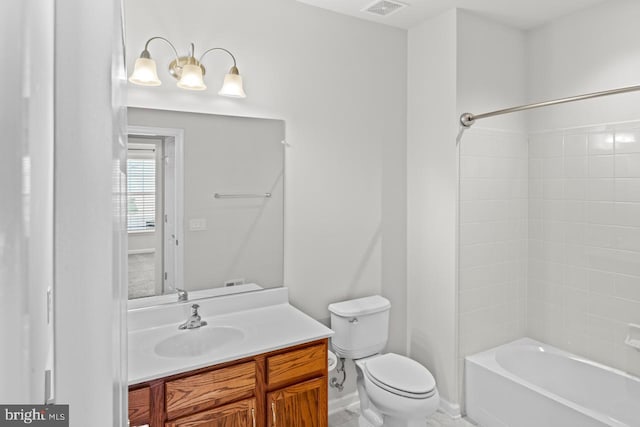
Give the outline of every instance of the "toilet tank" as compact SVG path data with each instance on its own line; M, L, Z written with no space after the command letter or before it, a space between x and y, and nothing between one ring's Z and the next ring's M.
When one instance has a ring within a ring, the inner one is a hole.
M330 304L328 308L331 314L331 328L336 333L332 338L332 344L337 355L344 358L357 359L373 355L382 351L387 344L388 336L390 301L383 297L375 295L367 297L344 301Z

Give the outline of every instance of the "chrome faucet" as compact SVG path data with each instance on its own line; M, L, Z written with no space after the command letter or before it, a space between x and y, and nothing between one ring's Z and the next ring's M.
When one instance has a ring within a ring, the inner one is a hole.
M195 329L207 325L207 322L201 320L201 316L198 313L199 304L192 304L192 311L191 315L186 322L182 324L177 327L181 330L188 329Z
M178 302L183 302L188 301L188 293L187 291L182 289L176 288L175 290L177 291L178 295Z

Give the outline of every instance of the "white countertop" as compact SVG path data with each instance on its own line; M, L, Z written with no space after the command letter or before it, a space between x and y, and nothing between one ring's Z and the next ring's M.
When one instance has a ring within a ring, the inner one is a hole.
M224 345L217 349L200 356L176 358L161 357L155 353L154 348L159 341L172 335L192 332L178 330L178 325L185 320L192 304L187 303L171 307L142 309L129 312L130 325L128 337L128 372L129 386L159 378L280 349L299 344L333 336L333 331L289 304L287 288L280 288L233 296L212 298L208 300L199 300L200 314L209 324L201 328L225 326L239 329L245 334L242 339ZM149 325L151 317L156 321L153 325Z

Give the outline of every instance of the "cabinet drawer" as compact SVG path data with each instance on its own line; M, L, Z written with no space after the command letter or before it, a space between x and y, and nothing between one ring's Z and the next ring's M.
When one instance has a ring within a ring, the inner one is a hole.
M256 362L248 362L199 374L184 378L167 382L165 392L167 417L171 419L197 412L236 400L253 396L256 384Z
M145 387L140 389L135 390L128 392L128 416L131 426L147 424L150 422L150 387Z
M165 422L165 427L222 427L226 426L243 427L252 427L257 425L257 415L255 410L256 404L255 399L247 399L241 401L222 406L217 408L201 412L172 421Z
M267 381L270 388L293 382L297 380L310 377L314 375L321 375L325 373L327 368L327 351L326 344L321 344L273 356L267 358Z

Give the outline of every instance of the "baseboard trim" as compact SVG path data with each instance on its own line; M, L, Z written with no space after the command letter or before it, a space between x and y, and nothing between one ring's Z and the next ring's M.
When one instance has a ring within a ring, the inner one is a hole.
M328 412L330 415L348 408L359 403L357 392L353 392L339 398L330 400L328 403Z
M441 397L440 402L439 408L441 411L449 416L453 419L457 419L461 418L461 409L459 404L454 404Z

